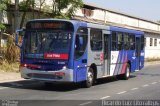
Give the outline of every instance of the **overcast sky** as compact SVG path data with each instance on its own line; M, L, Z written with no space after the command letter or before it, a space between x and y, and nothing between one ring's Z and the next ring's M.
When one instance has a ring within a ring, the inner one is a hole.
M82 0L85 2L90 3L106 8L111 9L117 11L118 11L131 15L139 17L150 20L155 21L160 20L160 0Z

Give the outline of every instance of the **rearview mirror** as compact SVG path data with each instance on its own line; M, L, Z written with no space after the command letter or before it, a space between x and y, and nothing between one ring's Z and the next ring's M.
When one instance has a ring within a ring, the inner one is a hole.
M24 29L18 29L20 30L16 30L15 43L17 47L21 48L21 45L19 43L19 34L20 32L24 32Z

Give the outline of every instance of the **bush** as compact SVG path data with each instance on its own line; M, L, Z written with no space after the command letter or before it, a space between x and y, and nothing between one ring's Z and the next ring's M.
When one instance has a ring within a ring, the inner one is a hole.
M6 59L8 63L14 63L18 61L19 60L20 52L19 48L15 45L15 36L13 35L9 36L8 35L7 44L7 48L5 54L4 58L5 56L5 61Z

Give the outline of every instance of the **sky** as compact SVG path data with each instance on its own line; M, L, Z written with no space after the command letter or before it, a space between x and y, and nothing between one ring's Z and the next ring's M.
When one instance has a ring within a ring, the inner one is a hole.
M160 0L83 0L84 2L93 4L98 6L101 7L108 9L114 10L120 12L126 13L126 14L135 16L146 19L153 21L157 21L160 20Z

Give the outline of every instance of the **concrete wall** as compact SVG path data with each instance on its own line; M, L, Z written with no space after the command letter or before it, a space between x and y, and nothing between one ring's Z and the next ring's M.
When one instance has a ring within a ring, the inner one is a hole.
M94 19L106 22L106 23L109 22L117 24L119 24L127 26L136 27L138 29L143 29L156 31L160 33L160 24L152 22L153 21L144 20L146 19L135 18L128 15L120 14L119 14L115 12L110 11L101 9L94 9L96 10L91 10L93 11L93 15L89 17L86 18L89 18ZM74 15L79 16L84 16L82 12L80 11L82 10L77 10L76 14Z
M145 34L146 41L145 52L145 58L149 59L153 59L160 58L160 34L146 33ZM152 46L150 46L150 38L152 38L153 39ZM156 38L157 40L157 46L154 45L155 41Z

